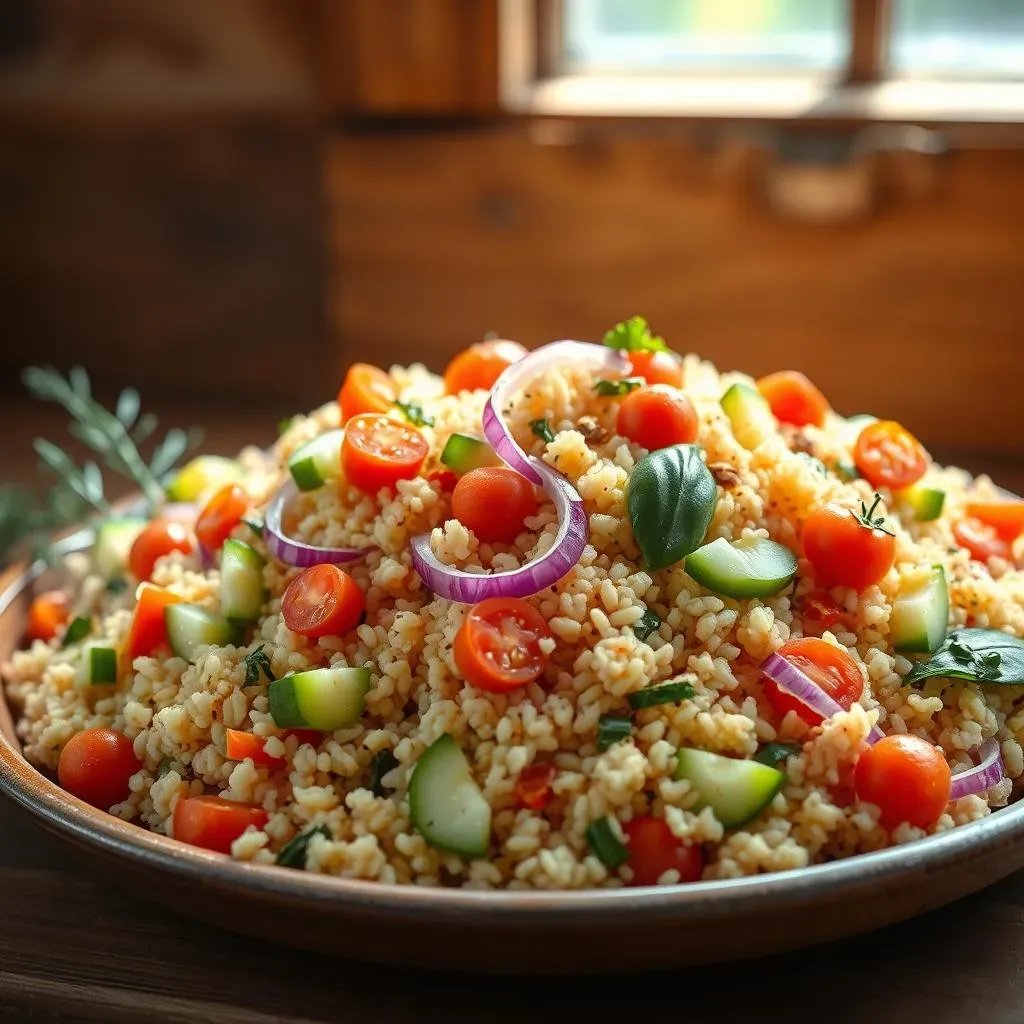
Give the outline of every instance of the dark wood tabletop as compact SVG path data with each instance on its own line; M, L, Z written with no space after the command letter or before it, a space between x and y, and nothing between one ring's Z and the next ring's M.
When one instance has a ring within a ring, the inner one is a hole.
M442 1020L445 1024L600 1019L708 1019L730 1021L928 1022L937 1024L1024 1022L1024 872L942 910L880 932L766 960L638 976L545 978L485 977L343 962L233 935L180 917L103 881L79 852L43 830L4 797L0 802L0 1019L13 1021L192 1022L236 1024ZM263 439L267 414L232 415L213 425L208 436L210 450L231 451L245 438ZM24 451L7 450L3 463L3 479L31 479L33 462ZM993 466L979 456L972 467L993 470L1004 485L1024 489L1024 475L1018 467ZM18 422L7 437L32 437L18 408L7 407L0 419ZM588 943L615 943L614 933L587 935Z

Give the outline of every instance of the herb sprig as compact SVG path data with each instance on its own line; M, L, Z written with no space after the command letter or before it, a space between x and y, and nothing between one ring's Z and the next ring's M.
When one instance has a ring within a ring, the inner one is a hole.
M663 338L652 334L647 321L643 317L635 316L617 324L604 335L603 342L605 346L626 351L670 351Z
M885 527L886 520L884 515L874 515L882 500L881 495L876 492L870 508L862 500L860 513L854 513L856 520L868 530L877 530L890 536L895 536L894 532Z
M423 426L433 426L435 422L434 418L425 413L421 404L414 401L404 402L399 400L394 402L395 406L402 412L408 422L418 427Z

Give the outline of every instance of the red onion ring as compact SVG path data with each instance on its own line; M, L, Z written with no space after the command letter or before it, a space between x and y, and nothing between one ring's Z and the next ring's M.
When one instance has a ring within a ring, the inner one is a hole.
M563 340L544 345L505 369L492 388L483 411L483 429L485 436L501 460L538 486L545 486L544 481L514 438L504 421L503 408L512 394L521 389L530 381L557 366L569 366L604 372L610 376L621 377L630 370L629 357L622 351L591 343Z
M979 759L979 763L969 769L958 773L952 777L951 785L950 800L956 800L962 797L983 792L1001 781L1005 774L1002 761L1000 743L994 738L988 738L977 748L976 755Z
M531 474L541 480L541 485L554 502L558 513L559 529L549 550L533 561L514 570L485 574L468 573L440 563L430 548L430 534L421 534L412 539L412 554L414 567L426 586L437 595L453 601L470 604L492 597L526 597L536 594L557 582L576 565L589 539L589 524L580 495L566 479L538 459L528 456Z
M298 492L294 482L287 480L268 503L264 520L264 536L269 553L285 564L303 568L318 564L340 564L358 560L366 556L373 548L356 549L348 548L322 547L308 544L289 537L282 530L282 515L287 504Z

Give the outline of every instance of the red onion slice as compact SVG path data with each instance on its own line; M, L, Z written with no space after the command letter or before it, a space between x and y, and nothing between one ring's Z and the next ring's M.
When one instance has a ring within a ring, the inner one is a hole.
M323 547L307 544L289 537L283 532L282 523L283 512L288 503L298 492L294 483L289 479L276 493L267 506L264 521L264 537L269 552L282 563L303 568L318 564L339 564L355 561L365 557L372 548L359 549Z
M781 655L773 653L761 663L760 670L782 688L821 715L826 719L846 710L803 672ZM873 743L882 738L884 734L877 726L873 726L868 736L868 742Z
M952 777L951 784L950 800L956 800L962 797L983 792L1001 781L1004 775L1000 744L995 738L989 738L982 743L975 753L980 762L973 767L958 773Z
M536 485L545 486L544 481L513 437L504 421L504 407L510 397L532 380L559 366L570 366L604 373L610 377L621 377L631 369L628 356L622 351L591 343L563 340L543 346L505 369L492 388L483 412L483 429L485 436L499 457L510 467L520 473Z
M557 582L577 564L589 537L589 527L581 496L566 479L538 459L528 456L528 465L533 476L540 479L542 487L554 501L559 519L559 529L549 550L533 561L514 570L485 574L468 573L440 563L430 548L430 534L422 534L412 538L412 554L414 567L427 587L438 596L457 602L471 604L492 597L526 597L536 594Z

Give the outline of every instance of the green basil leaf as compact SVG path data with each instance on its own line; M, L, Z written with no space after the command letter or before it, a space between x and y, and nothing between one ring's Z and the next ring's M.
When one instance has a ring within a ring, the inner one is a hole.
M599 396L608 397L623 396L643 386L645 382L644 378L638 377L628 377L616 380L600 379L593 385L593 389Z
M982 684L1005 685L1024 685L1024 640L998 629L962 628L952 632L928 660L914 665L903 682L908 685L920 685L924 680L936 676L974 681Z
M623 322L617 324L604 335L603 344L608 347L629 351L670 351L663 338L651 334L647 321L643 317L635 316Z
M630 477L627 492L627 502L634 535L641 551L645 567L656 571L678 562L701 545L712 520L717 500L717 487L713 477L701 457L700 447L690 444L681 444L654 451L637 463Z

